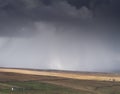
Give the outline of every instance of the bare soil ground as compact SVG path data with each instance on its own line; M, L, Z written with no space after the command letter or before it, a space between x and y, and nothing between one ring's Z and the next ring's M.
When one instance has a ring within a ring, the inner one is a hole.
M80 93L74 93L77 94L84 94L82 93L80 92L85 92L83 93L86 94L120 94L120 78L119 74L115 74L95 73L78 73L72 72L54 71L42 71L36 70L38 71L33 70L17 69L5 69L1 68L0 71L0 89L4 88L5 87L9 87L7 88L14 86L13 84L8 84L8 82L14 82L22 82L20 83L28 81L33 82L35 82L34 81L39 83L39 82L51 84L63 87L66 87L75 90L79 91ZM58 94L60 93L56 93L54 94ZM40 94L42 93L37 93Z

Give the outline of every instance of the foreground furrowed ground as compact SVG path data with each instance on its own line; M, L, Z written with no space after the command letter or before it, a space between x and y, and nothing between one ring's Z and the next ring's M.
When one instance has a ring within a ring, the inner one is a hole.
M14 84L14 89L12 92L11 88L13 87L5 87L1 89L0 90L0 94L80 94L80 91L72 89L65 87L58 86L56 85L50 84L39 82L32 81L28 81L26 82L5 82L5 84L12 85L13 86Z
M52 84L48 84L46 83L33 81L21 82L15 81L17 82L2 82L3 85L4 83L12 86L4 87L3 89L2 84L0 90L0 94L120 94L120 88L118 84L110 85L110 83L103 83L105 84L94 82L95 83L88 82L88 83L83 81L78 83L80 85L76 85L79 87L76 88L74 83L73 86L74 84L73 88L68 86L68 87L64 85L65 86L61 85L55 85L54 83ZM11 89L14 84L14 88L15 88L13 92ZM88 85L90 86L86 86L86 84ZM80 84L81 82L81 86Z

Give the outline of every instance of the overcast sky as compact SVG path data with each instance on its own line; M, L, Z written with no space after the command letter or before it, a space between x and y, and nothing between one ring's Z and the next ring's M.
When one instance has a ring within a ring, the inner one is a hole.
M46 69L69 70L79 71L110 72L119 72L120 70L120 26L119 28L120 20L120 0L0 0L0 67L6 67L29 68Z

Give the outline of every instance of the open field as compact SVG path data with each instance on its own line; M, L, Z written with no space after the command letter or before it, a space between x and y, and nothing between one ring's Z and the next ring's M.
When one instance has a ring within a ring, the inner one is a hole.
M2 68L1 67L0 72L9 72L23 74L34 75L49 76L57 77L68 78L75 79L86 80L90 80L105 81L114 81L112 80L116 81L120 81L120 74L115 74L101 73L92 73L78 72L72 72L58 71L44 71L34 70L20 69L6 69Z
M83 79L77 79L73 77L75 76L69 77L59 77L52 75L43 75L37 74L39 75L33 74L35 71L31 72L33 73L31 75L30 73L32 70L22 70L20 73L20 69L19 69L17 74L17 69L1 69L0 76L0 94L120 94L120 82L116 81L111 81L95 80L87 78ZM115 77L119 78L119 75L113 74L106 74L108 75L102 74L84 73L80 73L64 72L56 71L56 72L51 71L50 74L55 73L58 75L58 74L63 73L65 76L65 74L72 75L70 74L81 76L79 75L85 76L83 77L90 76L88 77L94 76L98 77L103 75L105 77L111 77L111 79L115 78ZM47 71L38 71L36 72L42 73L50 73ZM15 89L12 93L11 91L11 88L14 87L15 87ZM16 71L12 72L14 70ZM25 72L23 73L22 73L23 71ZM10 71L7 70L12 70ZM28 72L29 71L29 74Z

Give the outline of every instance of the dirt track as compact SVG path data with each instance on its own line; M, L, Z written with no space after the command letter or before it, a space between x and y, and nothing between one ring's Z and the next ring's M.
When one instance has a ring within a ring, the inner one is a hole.
M72 73L68 72L70 73L64 72L58 72L50 71L52 72L44 71L38 71L32 70L18 69L4 69L2 68L1 67L0 72L9 72L22 74L35 75L50 76L60 77L67 78L77 79L84 80L91 80L106 81L114 81L112 80L116 81L120 81L120 76L116 75L118 76L112 75L105 75L99 74L101 75L97 74L93 75L89 74L82 74L84 73L80 74L73 73L71 72Z

